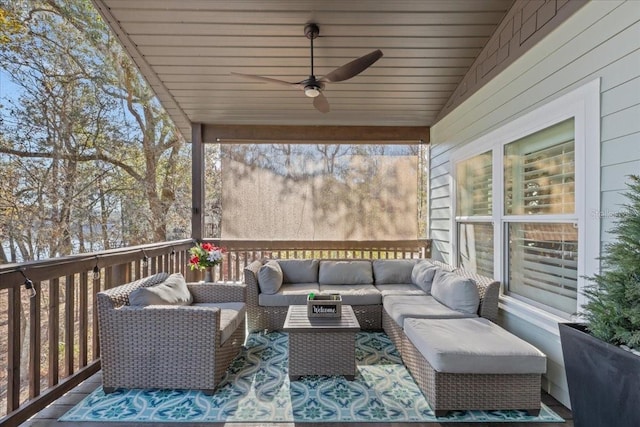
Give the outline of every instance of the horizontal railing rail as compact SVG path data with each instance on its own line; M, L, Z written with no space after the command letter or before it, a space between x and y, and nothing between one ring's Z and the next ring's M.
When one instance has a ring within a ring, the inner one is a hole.
M188 281L202 280L203 273L189 270L189 250L193 245L193 240L183 240L101 251L38 261L0 265L0 341L0 390L0 425L19 425L100 369L100 357L95 296L98 292L162 271L182 273ZM210 242L227 249L224 261L214 269L216 280L242 281L244 267L256 259L281 258L335 258L351 259L425 258L430 256L430 241L426 239L407 241L264 241L206 239Z

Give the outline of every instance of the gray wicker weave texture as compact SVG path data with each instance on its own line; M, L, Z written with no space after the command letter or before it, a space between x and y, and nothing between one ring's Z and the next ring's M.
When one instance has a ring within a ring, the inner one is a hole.
M428 362L407 337L403 335L402 342L402 359L437 416L444 416L448 411L455 410L525 410L532 415L538 415L540 410L541 374L474 374L444 373L435 371Z
M382 313L382 327L385 333L391 340L399 353L402 354L402 338L404 334L402 327L399 326L394 319L389 316L387 312L383 308Z
M150 306L137 309L122 310L118 308L128 302L128 294L142 284L147 285L152 280L145 279L97 293L103 387L107 393L117 388L161 388L200 389L210 392L214 390L233 358L240 351L245 339L245 324L244 320L224 345L220 341L220 310L194 306ZM219 286L208 284L187 284L196 301L210 303L236 301L243 302L246 294L246 286L241 283Z
M347 379L354 380L356 372L355 351L355 336L360 328L351 306L345 305L342 310L342 318L320 318L308 319L306 306L290 306L284 328L289 334L289 375L291 380L297 380L300 376L309 375L344 375Z

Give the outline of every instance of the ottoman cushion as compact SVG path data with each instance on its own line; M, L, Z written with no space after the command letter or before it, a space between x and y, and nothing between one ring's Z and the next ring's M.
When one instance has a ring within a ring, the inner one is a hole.
M488 320L483 318L438 320L407 318L404 323L404 331L407 337L435 370L439 372L454 373L483 374L541 374L546 372L546 356L535 347Z

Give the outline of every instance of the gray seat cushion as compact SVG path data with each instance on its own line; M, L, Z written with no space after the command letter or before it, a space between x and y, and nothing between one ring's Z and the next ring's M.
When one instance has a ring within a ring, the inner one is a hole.
M383 298L387 296L394 295L427 295L424 291L415 285L411 283L405 283L401 284L386 284L374 285L380 292Z
M303 259L288 259L284 260L277 260L282 270L284 283L318 283L318 277L319 259L314 259L305 260Z
M484 318L468 319L453 319L442 321L427 319L414 319L410 318L405 320L404 331L407 337L437 372L480 374L542 374L546 372L546 356L537 348Z
M260 293L258 301L260 306L278 306L301 305L306 305L307 297L309 293L320 293L319 285L316 283L300 283L298 284L283 284L277 293L269 295L269 294Z
M367 260L343 261L330 261L320 260L318 282L322 285L350 285L373 284L373 276L371 262Z
M225 343L230 336L235 332L245 318L246 312L246 308L245 303L239 302L229 302L225 303L196 303L192 306L201 307L216 307L221 309L220 318L220 324L219 328L221 332L221 344Z
M383 308L390 317L402 328L407 318L453 319L458 318L462 318L477 317L477 315L456 311L440 303L431 296L424 295L420 296L410 295L390 295L383 298Z
M348 305L381 305L382 297L379 291L372 285L352 285L348 286L340 285L326 285L320 284L320 292L326 294L339 293L342 297L342 303Z
M416 263L415 259L381 259L372 261L372 265L375 285L411 283L411 273Z

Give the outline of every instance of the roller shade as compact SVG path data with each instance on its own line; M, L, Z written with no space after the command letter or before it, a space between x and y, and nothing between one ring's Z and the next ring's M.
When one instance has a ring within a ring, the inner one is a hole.
M226 144L221 147L222 203L221 238L226 239L281 240L397 240L418 238L418 161L420 145L345 145L277 144Z

